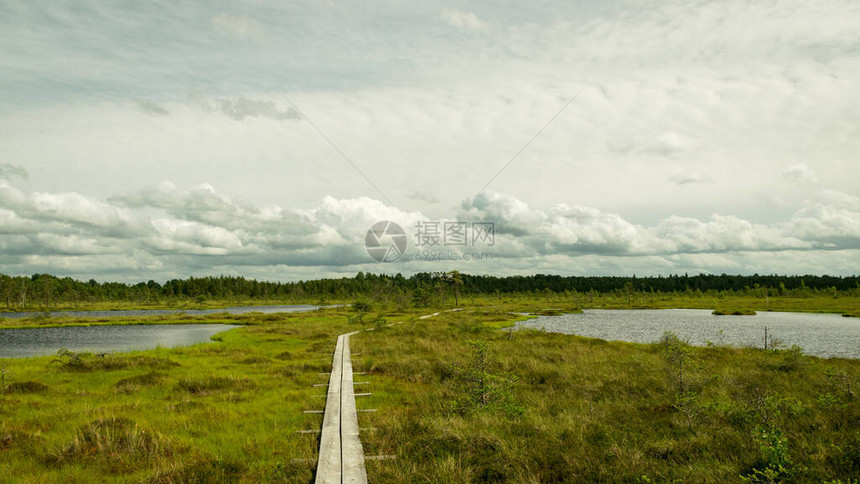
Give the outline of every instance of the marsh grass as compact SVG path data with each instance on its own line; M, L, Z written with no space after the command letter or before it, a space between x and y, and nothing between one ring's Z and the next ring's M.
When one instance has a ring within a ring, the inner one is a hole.
M422 320L416 317L446 308L405 310L374 307L387 324L352 337L353 365L374 395L357 400L358 409L377 408L379 412L358 414L361 433L366 455L396 454L397 461L367 461L370 482L734 482L768 466L759 430L778 427L798 482L816 482L860 475L860 404L857 395L860 361L815 358L795 352L718 347L685 348L696 365L685 366L684 387L696 396L687 400L662 346L614 342L534 331L500 332L525 316L510 313L579 306L580 301L547 300L542 297L478 298L463 302L465 309ZM0 474L21 482L67 483L72 482L312 482L319 436L295 432L320 428L321 416L301 412L324 407L315 384L325 382L336 335L363 327L348 321L355 313L344 307L309 313L202 318L175 316L174 320L239 324L244 327L221 333L217 341L188 347L109 355L83 354L4 360L7 387L20 384L19 391L0 393ZM522 412L509 412L497 405L475 405L464 413L451 403L463 398L463 368L468 368L473 354L469 341L485 341L493 354L489 374L514 376L505 390ZM585 304L608 306L627 302L597 296ZM724 307L756 307L742 300ZM841 308L858 305L841 297Z
M314 465L293 463L296 458L316 462L317 437L297 434L298 430L320 428L321 416L302 414L305 409L322 408L324 402L311 396L320 392L311 385L327 381L316 373L330 371L330 361L319 354L334 349L336 335L347 331L346 313L337 309L316 312L272 315L248 314L224 321L244 326L221 334L220 341L179 348L104 355L66 352L58 356L4 360L7 391L0 395L0 476L12 476L14 482L64 483L73 482L311 482Z
M81 427L75 431L69 443L52 452L51 456L56 463L62 463L82 459L93 458L105 460L144 460L149 461L164 456L172 454L173 446L166 437L159 433L142 429L133 421L125 417L111 416L97 419Z
M790 482L814 482L860 475L860 401L847 393L860 371L860 361L812 358L797 352L715 347L692 347L676 341L668 355L666 344L642 345L531 331L518 331L512 340L497 328L511 323L514 317L499 310L449 313L408 325L394 326L386 333L366 332L353 336L353 351L373 350L361 369L368 371L375 396L367 403L380 411L360 417L360 426L372 425L379 429L362 440L369 453L398 455L395 461L367 462L370 482L585 482L739 482L741 477L770 466L761 438L761 429L778 429L793 468ZM480 339L491 345L496 362L493 371L517 377L510 393L523 412L507 412L498 407L474 405L470 412L461 412L449 403L462 399L461 368L468 367L473 356L470 342Z
M34 381L27 381L23 382L14 382L6 386L5 391L9 393L28 394L39 393L43 393L47 392L49 388L47 385Z
M188 393L200 395L207 395L215 392L228 390L235 391L242 391L254 388L254 383L248 379L241 379L230 377L220 377L210 376L208 377L178 380L177 388Z
M587 309L669 309L673 308L742 311L782 311L828 313L836 313L846 315L860 315L860 297L845 295L838 296L814 295L803 297L776 296L762 297L712 292L692 292L686 293L639 292L629 299L625 296L611 293L581 293L553 294L547 299L530 294L503 294L492 296L470 296L461 298L461 305L465 307L480 308L493 308L497 310L537 313L547 308L563 312L574 311L578 308Z
M174 463L158 470L141 482L147 484L208 483L238 482L247 469L242 463L215 459L209 459L195 458L191 462L181 463Z
M117 392L131 393L141 389L142 387L156 385L160 384L167 380L167 374L162 372L150 371L150 372L121 379L114 385Z
M62 348L51 362L64 370L78 372L111 371L137 367L166 368L179 365L174 361L168 358L142 354L130 356L118 354L96 354L89 352L74 352Z

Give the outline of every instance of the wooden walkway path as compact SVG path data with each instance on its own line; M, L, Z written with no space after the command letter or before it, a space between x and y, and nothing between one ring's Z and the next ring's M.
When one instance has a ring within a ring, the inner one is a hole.
M359 435L349 337L357 333L358 331L338 336L332 362L332 369L329 380L322 426L320 433L320 445L315 484L339 484L348 483L367 484L367 477L365 467L365 458ZM447 311L457 311L461 309L454 309L423 316L418 319L426 319Z
M354 392L352 367L349 338L354 332L338 336L333 357L322 427L316 477L316 484L367 483L363 449L360 441Z

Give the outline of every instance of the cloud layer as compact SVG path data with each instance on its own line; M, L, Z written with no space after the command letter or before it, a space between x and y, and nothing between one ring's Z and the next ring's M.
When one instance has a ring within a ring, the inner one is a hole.
M643 6L635 2L474 2L458 5L442 2L257 2L219 7L198 0L169 6L98 2L83 8L73 0L56 0L48 10L38 2L14 2L0 7L0 160L0 272L30 273L41 271L132 279L226 272L277 278L324 276L363 270L435 270L446 264L411 260L378 267L371 265L361 243L367 226L383 217L411 226L420 220L493 221L500 236L491 260L459 269L490 273L545 272L565 273L768 272L855 273L857 268L860 95L860 5L854 0L768 2L679 0Z
M45 271L82 277L124 274L123 278L166 278L184 274L241 273L290 279L309 274L349 274L357 270L411 273L415 271L453 269L483 273L512 273L529 266L556 273L580 273L588 268L612 272L756 272L790 270L789 261L802 253L804 259L826 261L828 265L809 272L849 274L860 271L860 266L845 259L860 252L860 199L840 192L823 191L787 220L771 224L757 224L732 216L714 215L705 220L674 215L649 226L635 224L616 214L589 207L560 204L548 210L535 209L511 195L489 192L462 203L458 210L442 218L431 218L418 211L405 211L368 197L342 199L325 196L310 210L291 210L276 206L260 206L219 192L208 183L183 189L170 182L100 200L73 192L32 192L9 180L0 180L0 263L11 272ZM456 222L492 222L495 227L494 244L418 246L417 224ZM381 264L371 260L363 244L368 227L380 220L395 221L409 233L410 248L399 262ZM447 254L442 262L418 261L415 254L428 249ZM451 260L473 251L493 254L480 261ZM738 261L760 258L764 261L744 268Z

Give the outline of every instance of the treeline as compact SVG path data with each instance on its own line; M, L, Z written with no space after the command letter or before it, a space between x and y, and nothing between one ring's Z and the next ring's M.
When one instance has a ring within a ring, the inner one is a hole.
M355 277L288 282L261 281L233 276L194 277L170 280L162 284L152 280L133 284L77 280L67 277L60 278L47 274L37 274L28 277L0 275L0 296L7 309L76 307L104 303L126 303L140 305L169 304L176 301L243 300L290 302L320 302L359 299L426 299L435 294L455 293L462 296L507 294L584 293L619 293L631 291L665 293L735 293L739 294L801 297L824 293L833 294L840 292L860 296L860 276L840 277L836 276L722 275L673 275L646 277L572 276L542 275L498 277L452 273L419 273L407 278L401 275L359 273Z
M747 276L722 274L718 275L703 274L695 275L675 275L644 277L582 276L570 276L545 275L497 277L489 276L473 276L462 274L464 292L492 292L497 291L506 293L550 290L554 292L576 291L581 292L595 291L601 293L612 292L624 289L630 285L637 291L672 292L703 291L731 291L738 292L758 288L769 288L775 290L774 295L799 290L832 290L847 291L860 288L860 276L850 276L846 277L806 275L802 276L756 275Z

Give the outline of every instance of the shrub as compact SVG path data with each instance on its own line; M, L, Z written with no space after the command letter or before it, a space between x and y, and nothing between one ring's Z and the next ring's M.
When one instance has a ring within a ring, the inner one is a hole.
M758 427L756 437L760 448L762 464L741 478L742 482L759 483L780 483L794 474L794 467L788 451L788 442L778 427Z
M692 361L692 355L689 344L681 339L673 331L665 331L659 342L659 344L663 347L664 357L668 365L669 373L673 379L677 379L679 396L687 391L688 383L688 375Z
M517 380L514 375L493 372L495 360L490 347L486 341L468 341L471 353L469 361L466 365L454 368L457 379L459 396L456 401L456 409L461 413L476 409L497 409L513 415L523 414L524 409L516 403L513 394L513 386Z
M785 371L794 371L802 368L805 362L803 348L797 345L792 345L790 348L782 350L776 350L782 357L782 362L778 365L778 369Z

